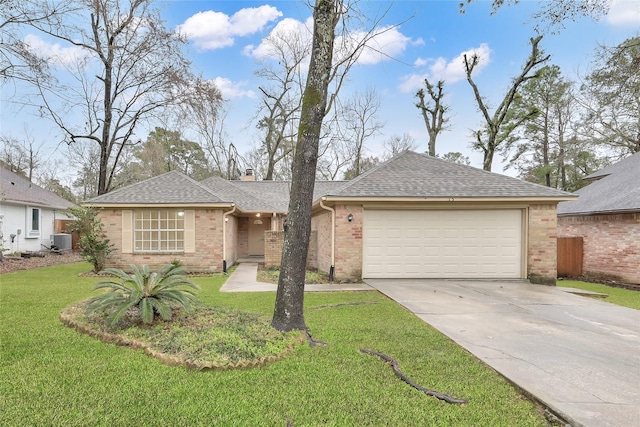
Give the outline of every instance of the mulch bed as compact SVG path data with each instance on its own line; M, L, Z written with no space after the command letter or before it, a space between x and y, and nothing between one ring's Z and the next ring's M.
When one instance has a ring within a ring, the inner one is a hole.
M19 256L21 254L13 255L4 255L3 260L0 264L0 274L9 273L15 271L52 266L71 263L79 262L83 260L78 252L68 251L57 254L50 252L38 252L34 254L37 256L31 256L27 258Z

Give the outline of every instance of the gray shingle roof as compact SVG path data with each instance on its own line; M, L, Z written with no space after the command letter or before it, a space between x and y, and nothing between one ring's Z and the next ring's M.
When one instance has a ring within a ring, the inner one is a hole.
M100 205L119 204L212 204L226 202L218 197L202 184L177 171L172 171L115 191L90 199L87 203Z
M582 214L616 212L633 211L640 211L640 153L637 153L586 177L592 179L601 178L576 192L579 197L578 201L561 202L558 207L558 215Z
M31 205L61 210L73 206L73 204L65 199L31 182L26 178L7 169L0 167L0 200L23 205Z
M558 199L575 197L568 193L467 166L456 164L422 154L406 151L351 181L316 181L314 191L314 202L324 196L354 198L365 197L414 198L418 199L448 197L467 198L553 198ZM172 204L235 203L239 210L246 212L270 212L287 213L290 190L290 181L228 181L218 177L211 177L199 183L178 172L174 171L95 198L87 202L97 204Z
M392 197L439 198L443 197L466 198L560 198L572 197L570 193L527 182L514 178L447 161L411 151L405 151L386 162L370 170L351 181L331 195L345 197Z
M278 200L272 200L273 198L267 197L263 194L258 193L258 197L253 196L245 184L241 181L229 181L220 177L214 176L200 182L204 185L213 193L221 199L230 202L235 203L240 210L247 212L263 212L267 211L274 212L280 212ZM266 183L277 184L273 182L264 182ZM287 202L288 200L288 190L287 192Z
M247 193L260 200L269 208L264 211L280 212L283 213L288 211L289 195L290 183L287 181L233 181L233 184Z

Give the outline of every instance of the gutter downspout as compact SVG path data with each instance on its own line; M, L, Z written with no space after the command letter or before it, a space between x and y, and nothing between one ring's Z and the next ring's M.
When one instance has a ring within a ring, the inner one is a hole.
M236 208L235 204L231 205L233 206L231 210L223 213L223 221L222 225L223 237L223 273L227 273L226 249L226 228L227 216L235 212Z
M329 274L329 279L331 282L334 280L335 264L335 209L324 205L323 202L327 199L324 196L320 201L319 206L323 209L327 210L331 212L331 264Z

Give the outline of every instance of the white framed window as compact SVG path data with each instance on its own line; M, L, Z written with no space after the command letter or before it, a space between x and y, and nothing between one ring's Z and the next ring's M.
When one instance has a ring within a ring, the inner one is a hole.
M40 208L32 207L27 207L26 220L26 225L27 229L26 238L39 238L41 234L41 212Z
M185 238L185 218L184 211L167 209L161 209L159 210L136 210L134 213L133 223L134 251L139 252L184 252L185 246L184 242Z

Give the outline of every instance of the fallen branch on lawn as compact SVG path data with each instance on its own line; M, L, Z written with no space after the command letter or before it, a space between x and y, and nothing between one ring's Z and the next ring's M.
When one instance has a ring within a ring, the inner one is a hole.
M334 304L330 305L325 305L311 308L314 310L318 310L328 308L332 308L346 306L353 306L362 305L373 304L377 304L377 302L375 301L365 301L361 302L343 303Z
M314 348L318 345L325 346L329 345L326 342L319 340L314 339L309 330L305 328L305 332L307 337L309 341L310 348Z
M458 398L423 387L415 383L406 376L400 369L397 361L383 353L365 349L360 349L360 352L374 356L377 356L391 366L395 374L406 383L412 387L430 396L432 396L451 404L463 404L468 403L468 399L464 399Z

